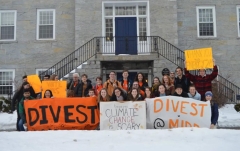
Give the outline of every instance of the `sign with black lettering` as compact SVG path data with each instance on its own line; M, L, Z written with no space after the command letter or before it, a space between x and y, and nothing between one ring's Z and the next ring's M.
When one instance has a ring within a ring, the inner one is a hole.
M146 105L145 101L127 101L123 102L100 102L100 129L103 130L129 130L146 129Z
M85 98L55 98L36 100L32 100L24 101L25 112L26 114L27 126L29 131L40 130L93 130L97 128L99 123L99 111L97 106L97 102L95 97L87 97Z

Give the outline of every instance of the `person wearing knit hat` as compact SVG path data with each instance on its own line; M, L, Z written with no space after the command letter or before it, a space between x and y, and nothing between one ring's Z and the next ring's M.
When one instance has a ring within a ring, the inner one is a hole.
M188 94L185 92L183 92L183 89L181 84L177 84L175 88L175 93L172 95L175 96L182 97L189 98Z
M206 101L210 101L211 107L211 122L210 129L215 129L216 127L216 126L218 119L219 116L218 105L212 101L212 97L213 95L211 91L207 91L205 94L205 97Z

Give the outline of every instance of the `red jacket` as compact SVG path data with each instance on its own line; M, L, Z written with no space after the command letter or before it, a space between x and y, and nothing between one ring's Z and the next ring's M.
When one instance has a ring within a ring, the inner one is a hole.
M185 76L190 79L189 80L193 82L195 86L197 91L201 94L201 100L204 100L205 96L205 92L210 91L212 91L212 82L211 84L212 80L213 80L217 77L218 73L218 69L216 65L215 65L213 69L213 72L210 74L206 75L203 77L199 75L193 75L187 71L186 67L185 70Z

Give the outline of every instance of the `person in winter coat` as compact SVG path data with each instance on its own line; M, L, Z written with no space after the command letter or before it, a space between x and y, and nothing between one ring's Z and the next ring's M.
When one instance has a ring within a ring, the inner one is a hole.
M23 97L19 103L19 111L20 119L18 124L20 131L25 131L24 126L23 126L26 122L26 116L24 108L24 102L29 100L33 100L34 98L30 96L30 89L24 89Z
M139 87L144 93L146 87L148 87L148 84L143 74L142 73L138 73L136 76L134 81L138 81Z
M116 73L113 71L111 71L109 75L109 80L108 80L104 83L103 88L107 89L108 94L109 94L111 97L113 93L114 95L113 91L114 93L114 89L118 87L122 89L121 83L120 82L116 80Z
M201 101L201 96L196 90L196 89L194 85L190 85L189 88L189 93L188 94L189 98L190 98Z
M74 95L74 97L87 97L89 89L92 89L92 82L88 79L86 78L89 77L85 74L84 73L81 77L81 80L79 80L79 75L78 73L74 73L73 76L73 81L71 82L69 87L67 88L73 91Z
M37 96L34 90L30 85L29 83L25 81L26 82L23 82L22 86L16 91L13 97L11 105L11 110L10 114L12 114L15 110L15 105L17 109L17 120L16 127L17 131L20 131L19 124L18 124L20 119L19 110L18 111L19 107L19 103L23 97L24 89L29 89L30 91L30 95L35 98ZM26 76L22 77L25 78L25 77Z
M113 93L111 97L110 101L126 101L127 99L127 93L125 92L126 91L121 88L117 87L113 90Z
M128 93L128 97L127 100L130 101L136 101L143 100L138 90L139 89L133 88L129 94Z
M189 80L193 82L196 88L196 89L201 96L201 100L204 100L205 98L205 93L208 91L212 91L212 80L213 80L217 77L218 73L218 69L216 65L215 64L215 60L213 60L213 66L214 64L213 71L211 74L206 74L206 70L204 69L200 69L199 71L199 75L192 75L185 67L185 74L188 79L189 77Z
M97 97L99 93L103 87L102 80L102 78L101 77L97 77L96 80L96 84L94 88L95 94Z
M205 94L205 97L206 101L210 101L211 107L211 122L210 129L215 129L216 127L217 122L219 117L218 105L215 103L214 102L212 99L213 94L212 93L211 91L207 91Z
M124 70L122 73L122 77L123 76L119 81L120 82L123 89L127 92L131 89L133 82L130 78L129 80L129 76L128 78L129 74L128 70Z
M178 84L175 89L175 94L174 92L173 96L183 97L188 98L188 94L187 93L183 91L182 85Z
M174 81L174 84L175 88L178 84L182 85L182 88L185 93L188 93L190 84L191 84L190 81L187 76L183 74L183 69L181 67L177 67L176 69L176 73L177 75Z
M152 91L155 96L157 96L158 92L158 88L161 83L159 78L158 77L154 77L152 88Z
M163 81L162 82L165 86L167 94L171 94L170 95L174 94L175 90L175 88L173 84L172 85L171 80L169 76L168 75L164 75L163 77Z

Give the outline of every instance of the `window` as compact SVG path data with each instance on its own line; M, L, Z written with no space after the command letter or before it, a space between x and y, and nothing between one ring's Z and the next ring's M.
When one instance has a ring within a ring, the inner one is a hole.
M36 69L36 74L39 75L39 77L42 80L44 79L44 75L41 75L42 73L44 73L46 70L48 70L48 69ZM54 70L50 70L47 72L47 74L45 74L45 75L50 75L51 76L52 74L54 74ZM41 76L40 75L41 75Z
M55 10L53 9L49 9L43 10L39 9L38 11L37 9L37 40L51 40L55 39Z
M146 15L146 6L140 6L138 7L139 13L139 15Z
M116 7L115 10L116 15L136 15L136 7L135 6L131 6L123 7L125 6L121 7Z
M111 7L105 7L105 16L112 16L113 14L113 8Z
M204 7L205 6L200 6L198 7L197 8L197 25L198 33L198 37L215 37L217 36L216 31L216 22L215 9L214 5L213 7L208 6Z
M107 19L105 20L106 26L106 41L112 41L113 39L113 19Z
M147 34L146 19L147 18L139 18L139 31L140 41L146 41L147 39L146 38Z
M5 40L3 41L10 40L16 40L16 11L12 10L7 10L3 11L0 11L0 39L1 41Z
M5 95L12 94L14 90L14 82L15 74L15 70L5 69L0 69L0 93L1 95Z
M240 37L240 6L237 6L237 17L238 31L238 37Z

